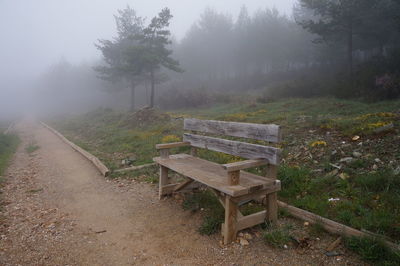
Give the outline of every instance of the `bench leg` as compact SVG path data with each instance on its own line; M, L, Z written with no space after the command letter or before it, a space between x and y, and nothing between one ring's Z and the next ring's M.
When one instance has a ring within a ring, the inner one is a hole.
M266 199L267 219L270 223L275 224L277 223L278 214L277 197L277 191L273 193L267 194ZM277 179L277 173L278 169L277 166L273 165L269 165L267 168L267 177L268 177L275 180Z
M169 169L163 166L160 166L159 184L159 199L162 199L163 194L164 195L163 191L163 187L167 185L169 183L168 176L168 171Z
M237 221L238 207L236 202L232 201L230 196L225 196L225 208L224 239L224 245L229 244L235 240L236 239L237 227Z
M275 224L277 223L278 213L277 198L277 194L275 191L274 193L268 194L266 198L267 212L267 219L270 223Z

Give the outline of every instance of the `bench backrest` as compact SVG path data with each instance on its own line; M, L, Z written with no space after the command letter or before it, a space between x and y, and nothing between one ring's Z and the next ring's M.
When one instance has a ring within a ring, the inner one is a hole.
M281 141L281 131L279 125L270 125L232 122L216 121L212 120L184 119L184 130L219 135L231 136L277 143ZM279 164L280 149L273 147L237 141L228 140L219 138L200 135L188 133L184 133L183 140L186 142L190 142L193 147L203 148L236 156L248 159L267 159L270 164L277 165Z

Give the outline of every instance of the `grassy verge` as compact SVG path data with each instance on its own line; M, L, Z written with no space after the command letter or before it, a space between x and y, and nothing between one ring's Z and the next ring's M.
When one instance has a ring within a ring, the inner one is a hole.
M19 138L15 135L7 135L0 133L0 176L3 174L6 168L11 157L15 151L17 147L19 142Z

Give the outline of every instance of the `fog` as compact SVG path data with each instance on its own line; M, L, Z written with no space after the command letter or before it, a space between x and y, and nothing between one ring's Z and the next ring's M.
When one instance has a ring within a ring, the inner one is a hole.
M211 7L222 12L236 15L239 11L241 6L245 4L251 11L263 7L275 7L283 12L290 13L294 0L277 0L263 1L249 0L245 1L231 0L208 1L151 0L147 1L105 0L72 0L68 1L42 0L35 1L15 0L0 0L0 38L1 42L0 57L0 114L6 114L13 105L17 109L28 104L33 86L39 76L46 72L49 67L61 61L65 60L73 64L91 64L100 59L100 52L93 46L97 39L110 39L116 34L115 23L113 15L128 5L135 9L140 16L150 18L154 16L164 7L169 7L174 17L171 22L170 30L176 39L180 40L192 24L206 7Z
M142 18L146 19L145 26L165 7L169 8L173 17L168 28L171 32L172 45L168 48L173 50L172 59L179 61L182 71L172 71L164 66L157 74L164 82L157 81L156 106L166 108L179 107L181 98L196 96L206 100L198 104L207 103L207 99L217 97L208 93L223 90L230 93L257 90L258 94L265 89L308 73L323 72L326 80L339 73L350 50L352 64L362 63L378 53L387 56L389 49L397 45L397 31L381 17L374 19L374 24L357 19L363 22L364 31L354 32L351 40L352 46L346 48L346 38L335 32L329 36L312 28L307 22L322 18L324 14L316 15L319 10L312 10L304 4L300 7L298 0L217 0L188 1L170 0L130 1L122 0L72 0L68 1L42 0L33 1L15 0L0 0L0 30L1 34L0 65L0 116L28 112L78 112L101 106L125 109L131 104L127 99L131 93L126 82L133 83L126 76L118 81L110 82L98 78L99 73L92 69L103 64L106 59L96 45L100 39L115 41L118 36L114 15L129 6ZM142 73L141 80L135 79L137 89L135 101L138 108L149 104L149 87L148 74ZM322 91L317 85L313 90L301 91L301 95L313 95ZM177 99L165 96L172 91Z

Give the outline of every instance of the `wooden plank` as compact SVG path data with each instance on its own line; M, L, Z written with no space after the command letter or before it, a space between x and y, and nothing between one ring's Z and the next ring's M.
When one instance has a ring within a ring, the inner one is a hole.
M64 142L91 162L100 172L103 176L107 176L110 172L110 170L96 157L83 149L70 141L67 139L60 133L43 122L40 122L42 125L56 135Z
M126 168L118 169L113 172L120 172L133 171L138 170L149 167L157 165L154 163L149 163L151 164L147 164L136 166L134 166Z
M324 229L330 233L334 234L343 235L349 237L353 236L358 237L369 237L376 238L376 234L372 234L355 229L350 227L328 219L312 213L284 203L285 202L278 201L278 206L285 209L294 217L314 224L317 223L321 225ZM390 248L399 252L400 248L397 244L386 240L382 241Z
M230 122L210 120L202 120L196 119L190 118L192 119L184 119L184 130L194 131L207 133L237 137L260 140L277 143L281 141L281 133L280 126L272 124L258 124L248 123Z
M168 158L169 156L169 149L162 149L161 151L160 149L160 154L161 158Z
M231 185L239 185L240 177L240 171L231 171L233 172L228 172L228 184Z
M201 186L201 184L197 182L192 182L192 183L187 185L186 187L179 190L180 191L175 191L175 188L180 185L181 185L181 183L177 183L165 185L162 189L163 196L175 193L181 193L190 192L197 188Z
M7 135L13 132L14 127L15 123L13 121L4 132L5 135Z
M190 154L195 157L199 156L198 155L198 149L195 147L191 147Z
M254 191L275 186L274 181L267 178L258 176L241 170L241 177L238 185L234 186L230 186L227 181L227 172L218 164L185 154L177 154L175 155L171 155L169 158L165 159L158 157L153 159L155 162L183 175L224 193L235 197L245 195Z
M267 203L267 220L272 223L275 224L277 223L278 215L277 195L277 192L275 192L267 194L266 198L267 200L266 205ZM277 170L278 170L277 166L273 165L269 165L268 167L267 176L270 179L276 179L277 177Z
M238 208L236 203L232 201L230 196L226 196L225 199L225 220L224 227L225 225L224 232L224 245L229 244L235 240L237 231L236 227L237 223L237 214Z
M256 167L268 164L268 161L264 159L260 159L256 160L248 160L237 162L227 164L223 164L222 167L229 172L234 171L242 170L254 167Z
M245 216L240 219L238 219L237 226L237 231L252 227L259 224L264 223L267 213L266 211L262 211L249 215Z
M190 143L188 142L177 142L173 143L159 144L156 144L156 149L168 149L175 148L179 147L190 146Z
M169 169L166 167L160 165L159 185L159 198L160 200L165 193L163 190L163 189L169 182L168 177L168 173Z
M181 183L174 188L175 193L176 192L184 188L193 182L195 181L193 179L190 179L186 180L187 181Z
M279 164L279 157L281 150L277 148L261 145L247 143L216 138L204 136L185 133L183 138L185 142L190 142L192 146L200 148L208 149L214 151L226 153L232 155L237 156L248 159L266 159L270 164L277 165Z
M270 194L274 192L282 190L281 189L281 182L278 180L276 180L276 183L271 183L271 185L267 188L253 192L253 193L237 197L231 199L238 203L247 201L252 200L257 200L261 195L264 199L265 197L265 195Z

